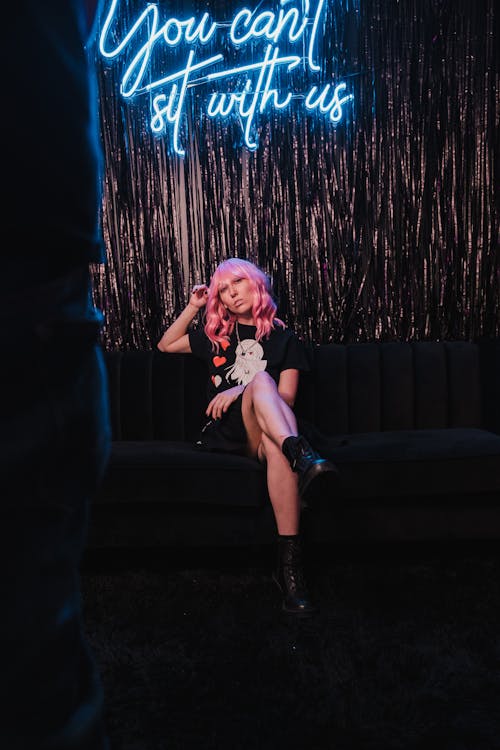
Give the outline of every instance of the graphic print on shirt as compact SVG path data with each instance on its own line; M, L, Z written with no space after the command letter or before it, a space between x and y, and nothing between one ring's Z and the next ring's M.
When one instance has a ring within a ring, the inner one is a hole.
M251 382L257 372L264 371L267 365L267 360L262 359L264 351L260 343L252 339L245 339L237 344L235 353L236 357L233 365L229 367L226 376L228 382L232 381L239 385L246 385Z
M226 356L216 356L211 359L215 367L218 368L227 362ZM222 378L219 374L210 376L213 384L217 390L222 382ZM224 340L220 342L221 348L225 351L230 345L229 341Z

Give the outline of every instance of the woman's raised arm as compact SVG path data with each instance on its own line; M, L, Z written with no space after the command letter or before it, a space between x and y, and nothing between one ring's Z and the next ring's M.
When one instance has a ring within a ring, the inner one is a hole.
M198 313L206 304L208 292L208 287L205 285L198 285L193 288L188 305L186 307L178 317L164 333L157 345L158 349L163 352L174 353L191 353L191 349L188 336L187 331L191 323Z

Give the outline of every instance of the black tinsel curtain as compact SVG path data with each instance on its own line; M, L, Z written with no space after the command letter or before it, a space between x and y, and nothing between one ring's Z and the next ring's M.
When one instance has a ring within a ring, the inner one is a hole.
M326 0L317 41L321 81L344 80L353 97L341 122L336 125L293 104L286 113L272 110L259 120L257 150L245 149L238 123L200 117L200 95L195 86L187 98L182 129L185 157L173 153L171 133L158 138L150 132L148 110L118 94L123 65L96 55L100 78L101 130L106 164L102 220L109 263L94 269L95 302L105 313L103 340L106 349L151 348L184 306L191 284L207 281L218 263L231 255L253 260L271 275L281 317L308 342L373 340L464 339L500 335L500 276L498 191L500 110L498 12L491 0ZM161 16L185 18L208 11L213 20L224 21L240 6L192 1L193 5L157 2ZM141 0L123 0L118 16L122 30L129 28L147 4ZM305 71L302 89L299 73L292 79L297 92L309 86Z

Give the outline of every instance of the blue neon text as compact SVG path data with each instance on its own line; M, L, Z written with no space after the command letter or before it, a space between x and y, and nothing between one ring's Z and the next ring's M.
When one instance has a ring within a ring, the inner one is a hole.
M306 111L327 115L330 122L336 124L342 119L347 102L353 99L344 82L324 84L321 88L313 84L308 91L297 93L284 89L283 78L302 64L308 76L322 70L317 58L318 34L326 0L280 0L278 11L246 8L239 9L230 21L216 23L206 11L199 17L160 19L158 5L149 3L120 40L118 31L117 14L118 0L112 0L101 30L99 45L100 54L108 60L126 56L127 62L120 82L120 93L127 99L143 94L150 94L151 117L150 128L156 134L164 134L170 126L173 150L180 155L186 154L182 142L182 123L189 89L198 86L213 86L216 81L226 81L228 88L210 91L201 114L211 118L235 117L241 124L245 146L253 151L258 145L257 129L260 117L269 109L285 110L294 98L303 99ZM226 34L242 64L230 65L221 51L212 48L219 30ZM187 59L177 65L178 52L186 49ZM263 55L254 63L256 45ZM244 54L249 43L252 49L251 56Z

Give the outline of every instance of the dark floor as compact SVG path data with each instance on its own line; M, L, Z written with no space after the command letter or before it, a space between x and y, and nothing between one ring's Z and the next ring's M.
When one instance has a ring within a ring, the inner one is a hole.
M106 694L108 731L112 750L277 750L300 747L310 750L413 750L435 746L443 750L500 750L500 544L486 544L424 545L349 545L342 549L309 551L309 579L321 611L311 620L296 621L281 612L279 594L270 577L272 555L269 549L199 552L159 552L89 556L82 571L87 635L99 664Z

